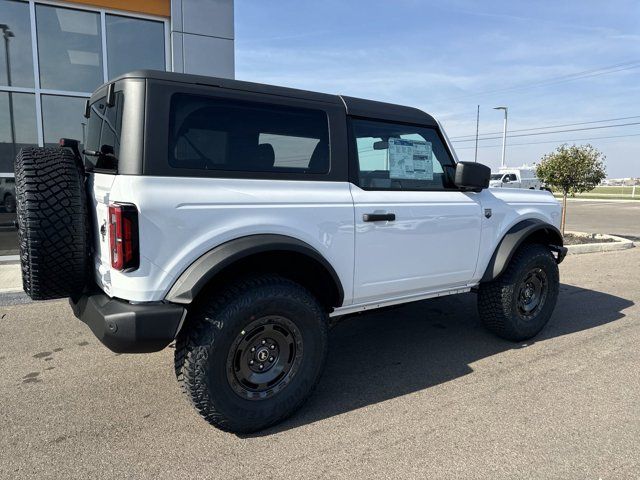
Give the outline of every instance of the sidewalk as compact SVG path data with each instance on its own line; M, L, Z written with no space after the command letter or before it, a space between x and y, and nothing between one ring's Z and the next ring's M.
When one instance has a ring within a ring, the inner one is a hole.
M18 292L22 291L22 285L21 268L19 263L5 263L0 265L0 293Z

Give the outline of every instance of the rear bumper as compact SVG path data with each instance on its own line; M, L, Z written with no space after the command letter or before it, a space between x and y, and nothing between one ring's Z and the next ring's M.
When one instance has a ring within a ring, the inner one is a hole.
M186 310L183 306L163 303L131 304L127 302L109 297L102 293L97 294L86 294L75 300L70 298L70 303L75 316L88 325L96 337L107 347L111 350L118 353L147 353L162 350L174 339L186 314Z

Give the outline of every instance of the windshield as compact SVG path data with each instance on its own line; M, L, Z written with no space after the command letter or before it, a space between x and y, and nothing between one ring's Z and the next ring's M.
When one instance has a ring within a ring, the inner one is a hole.
M503 174L491 174L490 176L490 180L500 180L502 178Z

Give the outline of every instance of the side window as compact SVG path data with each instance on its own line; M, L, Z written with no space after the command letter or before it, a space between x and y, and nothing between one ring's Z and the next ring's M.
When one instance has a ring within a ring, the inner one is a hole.
M170 166L177 168L278 173L327 173L330 166L328 120L326 113L319 110L222 99L185 94L175 94L171 101L168 156Z
M351 126L356 145L357 158L359 170L358 181L361 188L375 190L442 190L450 186L447 168L454 165L435 129L416 126L358 119L351 119Z
M123 104L124 97L122 92L116 92L115 97L115 104L111 107L106 107L106 100L104 97L99 99L90 106L90 115L85 128L84 149L102 152L105 156L93 156L85 155L85 165L89 168L112 169L116 168L117 159L119 154Z

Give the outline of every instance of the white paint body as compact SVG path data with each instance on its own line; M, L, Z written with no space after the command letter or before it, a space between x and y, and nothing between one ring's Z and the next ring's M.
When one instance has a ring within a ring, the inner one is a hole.
M344 288L344 302L334 315L465 291L478 284L498 243L511 227L524 219L533 218L559 226L561 207L549 192L537 190L486 189L479 193L451 191L366 191L348 182L332 182L139 176L91 174L89 187L94 197L93 212L98 231L106 223L109 202L135 203L139 212L140 268L126 274L110 267L108 235L95 234L95 277L98 284L108 295L134 302L161 301L185 269L204 254L219 245L234 239L254 234L281 234L303 241L318 251L334 268ZM396 213L395 222L363 222L362 214L376 212ZM491 218L486 218L485 209L491 209Z

